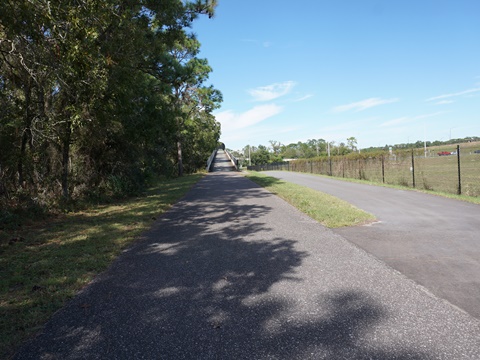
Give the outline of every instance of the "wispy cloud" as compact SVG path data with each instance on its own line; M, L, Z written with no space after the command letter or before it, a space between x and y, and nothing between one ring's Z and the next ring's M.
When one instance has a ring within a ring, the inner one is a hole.
M404 124L414 122L414 121L432 117L440 115L445 113L445 111L441 111L437 112L428 114L420 115L412 117L402 117L387 121L381 124L380 123L380 127L390 127Z
M454 103L454 101L452 100L442 100L437 102L436 101L435 105L442 105Z
M314 96L312 94L308 94L306 95L292 101L296 102L300 102L308 99Z
M401 117L399 118L398 118L384 122L385 123L380 124L381 127L385 127L394 126L413 121L411 118L407 117Z
M265 138L270 139L282 140L284 142L281 138L286 134L291 134L300 128L296 126L289 126L279 127L278 125L272 126L261 125L249 128L245 128L225 133L222 130L221 141L225 143L227 147L231 144L240 143L237 147L242 147L247 144L256 145L260 144L269 145ZM289 143L287 140L285 143Z
M430 102L428 101L433 101L450 98L469 94L473 93L478 92L480 91L480 88L473 88L471 89L465 90L460 92L448 94L445 94L429 98L424 101Z
M280 83L276 83L269 85L248 90L248 93L253 97L255 101L269 101L285 95L289 93L296 84L295 82L291 81L287 81Z
M385 104L397 102L400 100L398 98L388 99L374 98L370 98L361 101L348 104L334 107L331 111L335 113L344 112L352 110L356 112L362 111L370 108Z
M234 112L230 110L225 111L215 114L216 120L220 122L222 126L222 132L236 130L248 127L254 125L271 117L278 114L283 111L283 107L273 104L268 104L257 106L245 112L239 114Z

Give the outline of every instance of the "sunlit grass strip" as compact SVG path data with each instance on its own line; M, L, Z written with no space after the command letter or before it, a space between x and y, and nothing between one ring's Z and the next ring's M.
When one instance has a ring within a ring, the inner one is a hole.
M160 181L143 196L106 205L96 206L83 211L70 213L43 223L30 226L12 233L0 230L0 358L8 358L16 347L26 338L39 329L49 317L99 273L105 270L124 248L133 242L140 233L148 228L154 220L187 192L203 175L197 174L177 179Z
M315 220L327 227L332 228L365 224L370 223L376 219L373 215L357 208L347 202L327 194L306 187L291 183L286 182L272 177L269 177L257 172L247 172L246 177L275 194Z

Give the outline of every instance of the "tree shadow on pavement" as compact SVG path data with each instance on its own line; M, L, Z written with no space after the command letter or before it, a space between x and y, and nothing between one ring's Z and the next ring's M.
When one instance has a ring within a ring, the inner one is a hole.
M144 240L128 250L113 266L52 319L43 333L17 353L17 359L51 358L56 359L133 359L137 358L160 359L258 359L262 358L289 359L321 358L330 359L427 359L427 354L412 349L394 350L363 341L386 315L381 306L367 294L357 291L341 291L326 294L317 289L316 304L321 309L320 316L297 318L291 313L297 311L288 294L281 296L273 290L280 284L297 284L304 281L297 271L309 254L299 249L297 241L272 235L264 219L273 209L267 205L259 205L254 201L271 195L242 177L218 174L204 178L175 208L169 212L144 236ZM208 202L204 192L209 192Z

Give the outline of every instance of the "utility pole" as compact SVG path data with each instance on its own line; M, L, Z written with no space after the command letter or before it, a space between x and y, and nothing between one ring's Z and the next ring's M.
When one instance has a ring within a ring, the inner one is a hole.
M251 166L251 150L250 152L251 146L250 145L248 146L249 152L249 166Z
M424 124L424 155L426 159L427 157L427 153L426 138L426 124Z

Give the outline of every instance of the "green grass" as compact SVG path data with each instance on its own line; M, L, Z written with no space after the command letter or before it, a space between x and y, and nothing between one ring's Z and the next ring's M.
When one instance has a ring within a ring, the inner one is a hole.
M203 175L196 174L173 180L162 180L148 190L145 196L119 201L113 204L91 207L83 211L73 212L13 230L0 230L0 358L8 358L19 344L40 329L46 320L98 274L106 269L125 247L134 242L138 235L150 226L154 220L187 192Z
M365 212L344 201L330 195L316 191L310 188L287 182L255 172L248 172L245 176L256 183L283 199L298 209L323 225L330 228L367 224L375 220L373 215Z

